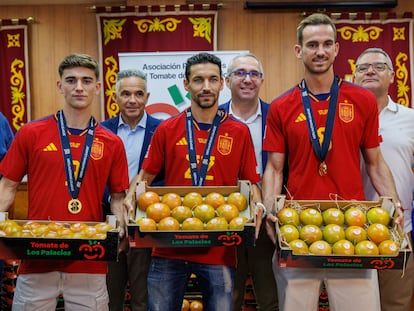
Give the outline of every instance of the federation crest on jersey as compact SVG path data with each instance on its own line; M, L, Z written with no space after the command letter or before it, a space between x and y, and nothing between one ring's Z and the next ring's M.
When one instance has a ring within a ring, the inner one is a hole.
M91 156L94 160L98 160L102 158L103 157L103 153L104 145L102 141L96 141L96 139L93 143L91 151Z
M343 122L348 123L354 120L354 105L347 102L344 103L339 103L339 117Z
M233 138L226 135L219 135L218 139L217 148L221 155L227 155L231 153L233 141Z

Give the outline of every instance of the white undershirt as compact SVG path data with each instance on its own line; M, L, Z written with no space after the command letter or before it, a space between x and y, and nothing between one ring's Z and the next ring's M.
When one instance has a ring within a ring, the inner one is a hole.
M261 107L259 102L256 112L247 120L242 119L233 113L232 108L230 102L229 109L229 114L233 116L233 117L247 125L249 128L251 136L253 141L255 153L257 164L256 170L262 177L263 173L262 152L262 145L263 141L262 136L262 116Z

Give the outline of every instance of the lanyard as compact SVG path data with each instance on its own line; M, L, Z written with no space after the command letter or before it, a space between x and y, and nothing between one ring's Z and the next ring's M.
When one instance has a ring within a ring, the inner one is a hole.
M300 84L302 100L306 116L307 123L311 141L314 151L319 160L323 163L325 161L328 151L332 135L335 115L339 90L338 79L339 78L335 77L330 90L330 94L331 96L329 102L328 112L323 141L321 146L318 137L316 133L316 127L315 120L311 106L311 104L308 89L304 79Z
M210 157L218 131L220 124L220 119L224 116L225 112L222 110L218 110L211 126L209 134L201 162L200 166L200 170L197 169L197 164L196 147L194 131L193 126L193 119L191 111L191 108L188 108L186 112L186 133L188 144L188 150L192 183L195 186L203 186L206 178Z
M86 134L86 139L82 153L78 176L76 180L73 168L73 162L70 147L70 143L68 135L66 121L64 116L63 111L58 111L57 115L58 121L58 126L63 155L65 171L68 184L68 189L70 194L73 199L77 199L90 157L94 134L95 126L95 119L91 116L89 127Z

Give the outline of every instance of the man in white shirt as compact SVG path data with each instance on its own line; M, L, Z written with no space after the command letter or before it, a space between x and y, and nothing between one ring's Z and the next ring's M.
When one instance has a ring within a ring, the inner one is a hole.
M379 115L379 130L383 140L380 146L381 152L393 175L404 212L404 230L410 237L412 230L412 206L414 186L414 175L412 170L414 166L414 110L394 102L388 94L389 85L394 82L395 75L391 59L385 51L379 48L368 48L357 58L355 72L355 83L372 91L377 99ZM411 253L404 273L400 270L379 270L378 273L380 290L381 308L386 311L409 311L411 304L414 287L414 261ZM378 200L378 195L372 185L364 167L363 168L364 189L367 200Z

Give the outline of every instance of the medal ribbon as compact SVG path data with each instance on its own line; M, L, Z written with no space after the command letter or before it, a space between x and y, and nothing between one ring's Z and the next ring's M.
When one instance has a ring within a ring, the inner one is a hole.
M203 186L206 178L210 157L218 131L220 124L220 119L224 116L225 112L222 110L218 110L216 115L211 126L209 134L201 162L199 171L197 167L196 146L193 125L193 120L191 110L189 107L186 112L186 133L188 144L188 150L192 183L195 186Z
M321 147L316 131L316 127L315 120L312 109L308 89L304 79L300 84L302 100L306 116L307 123L311 141L314 151L320 162L324 162L326 158L328 151L332 135L335 115L338 97L339 89L338 78L334 76L334 80L330 90L330 97L328 109L328 113L326 123L323 141Z
M66 121L62 110L57 112L59 134L62 147L62 151L64 159L64 163L66 176L68 184L68 189L72 199L77 199L90 157L94 134L95 126L96 123L94 118L91 116L89 127L86 134L86 138L81 158L79 171L76 181L73 166L73 161L71 153L70 144L67 128Z

